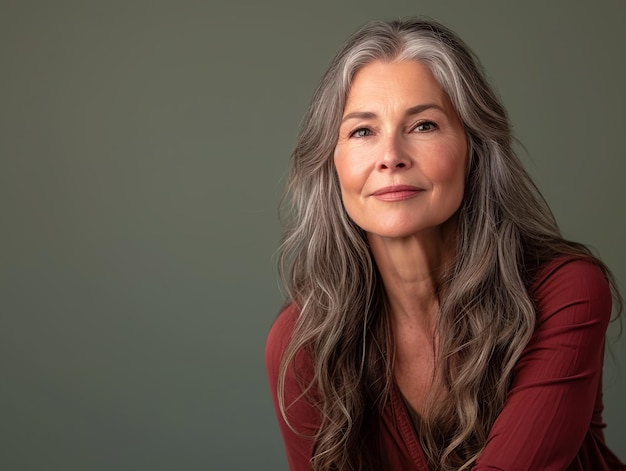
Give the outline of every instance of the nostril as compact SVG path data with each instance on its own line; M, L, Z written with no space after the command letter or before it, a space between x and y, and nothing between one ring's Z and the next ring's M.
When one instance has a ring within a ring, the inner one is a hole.
M401 162L402 163L399 163L395 166L398 168L404 168L405 166L405 164Z

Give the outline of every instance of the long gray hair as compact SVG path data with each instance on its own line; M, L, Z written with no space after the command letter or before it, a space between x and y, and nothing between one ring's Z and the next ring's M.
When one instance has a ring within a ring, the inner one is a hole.
M280 270L290 300L300 311L295 330L282 361L279 378L279 406L286 421L289 405L284 398L284 383L288 368L295 368L297 354L304 352L312 358L314 380L302 385L306 396L320 411L321 425L314 438L313 469L318 470L350 470L377 469L376 458L364 456L369 448L363 446L389 396L393 381L393 342L387 317L385 293L363 231L351 221L344 209L333 160L340 122L352 78L363 66L374 61L418 61L427 66L448 95L464 125L468 140L469 160L465 193L458 215L457 247L454 262L438 282L440 309L435 328L439 338L434 379L418 432L431 469L469 469L485 445L487 434L504 404L513 368L534 331L536 312L528 290L535 269L543 262L565 254L588 257L598 264L612 283L609 271L584 246L563 240L550 210L513 152L510 122L502 105L486 81L480 65L467 46L450 29L424 18L400 21L370 23L354 34L340 49L315 92L293 151L286 195L288 222L281 248Z

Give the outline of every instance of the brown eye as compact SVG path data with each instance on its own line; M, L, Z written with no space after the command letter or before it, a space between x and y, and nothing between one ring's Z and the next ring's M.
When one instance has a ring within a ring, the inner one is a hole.
M437 129L437 125L434 123L430 121L420 122L415 128L415 131L422 132L428 132Z

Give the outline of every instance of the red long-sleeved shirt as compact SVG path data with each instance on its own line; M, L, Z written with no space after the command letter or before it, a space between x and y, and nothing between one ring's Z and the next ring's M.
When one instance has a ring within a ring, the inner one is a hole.
M600 270L589 261L570 259L556 260L547 264L538 271L531 293L537 307L537 323L535 331L515 368L511 387L503 409L490 431L486 445L473 470L528 471L603 471L626 470L626 466L606 447L603 434L601 378L605 335L611 312L611 293L607 282ZM380 416L378 427L381 460L384 470L429 471L406 405L395 386L389 401ZM287 425L278 410L277 397L277 381L280 362L293 330L299 312L293 306L282 311L269 333L266 348L266 362L270 385L291 471L306 471L311 469L313 441L295 434ZM286 404L297 401L287 412L291 423L301 433L313 437L320 423L319 412L304 399L296 400L301 394L299 384L292 372L286 376L285 391ZM298 357L300 371L311 371L309 358L302 354Z

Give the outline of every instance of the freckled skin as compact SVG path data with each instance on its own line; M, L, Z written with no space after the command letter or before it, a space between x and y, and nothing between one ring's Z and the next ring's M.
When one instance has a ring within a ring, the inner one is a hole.
M347 99L334 156L334 163L339 178L344 206L354 222L366 231L370 240L377 238L406 238L434 232L456 212L462 200L467 162L467 144L465 130L448 97L425 65L415 61L407 61L386 63L377 61L364 66L355 76ZM383 187L409 185L423 190L410 193L398 193L399 197L378 197L373 194Z

